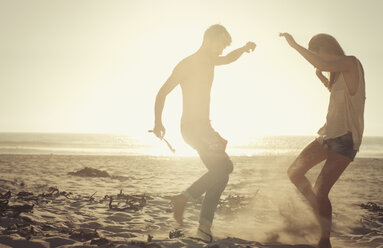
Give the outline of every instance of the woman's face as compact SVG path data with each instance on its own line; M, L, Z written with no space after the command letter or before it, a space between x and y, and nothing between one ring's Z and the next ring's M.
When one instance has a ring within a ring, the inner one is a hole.
M320 57L325 60L333 60L337 58L335 57L339 57L334 55L334 54L329 53L323 49L319 49L317 52L313 52L316 54Z

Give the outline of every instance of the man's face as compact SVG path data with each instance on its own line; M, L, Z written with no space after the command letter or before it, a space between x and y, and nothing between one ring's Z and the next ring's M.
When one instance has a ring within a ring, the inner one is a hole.
M217 56L221 55L223 51L226 47L226 45L221 42L214 42L211 47L212 54L215 56Z

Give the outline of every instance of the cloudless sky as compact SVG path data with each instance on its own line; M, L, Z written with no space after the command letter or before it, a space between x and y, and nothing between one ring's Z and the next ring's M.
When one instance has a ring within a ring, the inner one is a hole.
M233 64L217 67L212 92L211 115L213 126L229 139L240 141L250 137L268 135L314 135L324 123L328 105L329 93L315 76L315 69L278 37L278 32L290 32L301 45L306 46L310 38L317 33L328 33L335 36L347 54L357 56L364 66L366 83L365 135L383 136L382 93L383 89L381 63L380 59L383 55L383 34L381 30L383 1L377 0L328 0L316 1L306 0L188 1L180 0L128 0L124 1L74 0L0 0L0 132L48 132L121 133L139 137L147 136L146 130L153 128L155 95L179 61L197 50L201 44L203 33L212 24L219 23L225 26L232 36L233 42L223 53L244 45L248 41L253 41L258 45L254 53L245 54ZM179 126L182 104L180 90L178 86L167 98L163 118L169 137L179 137Z

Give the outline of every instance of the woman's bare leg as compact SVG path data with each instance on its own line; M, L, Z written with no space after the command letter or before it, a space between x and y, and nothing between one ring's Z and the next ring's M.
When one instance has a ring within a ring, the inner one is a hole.
M318 245L318 248L331 248L330 237L331 228L332 222L332 207L328 195L331 189L340 176L350 163L352 161L347 157L328 151L328 158L324 166L317 179L313 190L316 196L318 204L318 217L321 228L321 239Z
M316 140L315 140L304 148L300 154L289 168L288 171L288 175L291 181L304 196L308 201L313 208L315 213L317 212L317 203L316 196L314 192L311 184L305 175L310 169L319 163L327 159L327 150Z

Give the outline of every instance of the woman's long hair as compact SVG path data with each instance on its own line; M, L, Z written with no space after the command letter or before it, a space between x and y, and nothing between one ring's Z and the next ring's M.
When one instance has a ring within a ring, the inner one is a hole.
M319 52L319 50L323 50L327 52L328 53L341 56L344 56L345 54L343 50L336 39L330 35L326 34L318 34L314 36L313 36L309 42L308 47L309 50L315 52ZM336 80L340 73L338 72L330 72L330 75L328 88L331 92L331 89Z

